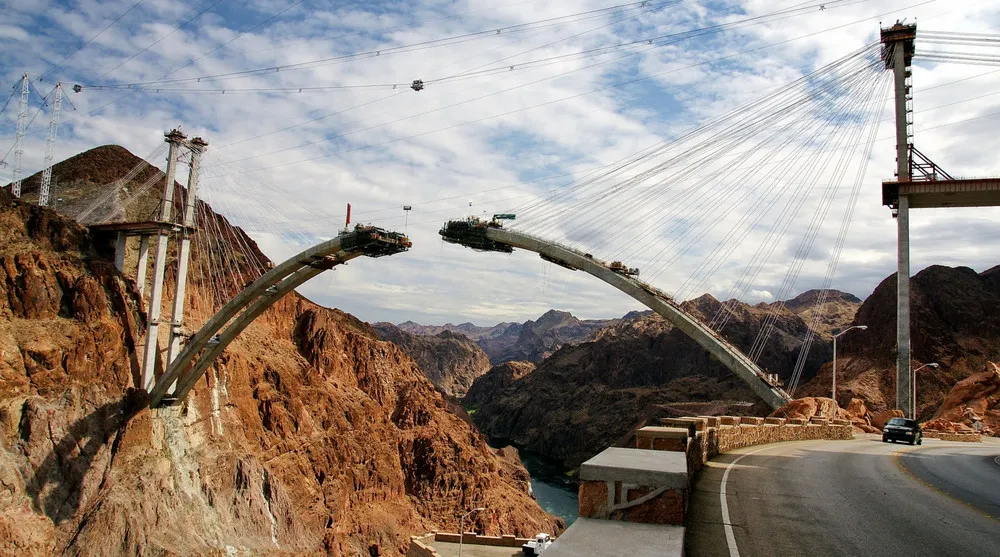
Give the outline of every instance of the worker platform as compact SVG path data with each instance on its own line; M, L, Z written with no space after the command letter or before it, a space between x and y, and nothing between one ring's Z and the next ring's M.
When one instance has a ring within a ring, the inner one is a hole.
M1000 178L982 178L978 179L944 179L900 182L896 181L883 182L883 205L898 209L899 196L904 195L909 198L909 208L932 208L981 207L1000 206Z

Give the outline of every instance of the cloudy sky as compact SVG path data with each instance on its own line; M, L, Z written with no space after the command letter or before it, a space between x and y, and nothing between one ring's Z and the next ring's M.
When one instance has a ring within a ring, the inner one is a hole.
M677 153L706 146L684 133L876 42L880 23L917 20L920 31L999 33L1000 1L889 0L769 1L650 0L643 2L524 0L345 2L318 0L107 0L7 2L0 28L2 80L12 88L26 71L43 97L58 82L83 85L80 93L68 92L55 155L57 160L98 145L116 143L143 157L161 145L163 131L176 126L210 141L201 183L207 200L255 237L269 256L278 261L336 233L350 201L356 220L406 231L414 241L414 250L384 260L359 259L304 286L301 292L321 303L349 311L366 320L492 323L530 319L553 307L592 319L619 316L639 305L591 277L544 262L534 255L478 253L440 241L437 231L447 219L526 210L514 225L642 268L653 284L684 299L704 292L756 302L784 298L823 285L855 184L861 185L832 286L864 297L895 268L895 221L881 203L881 180L892 178L895 157L890 105L877 77L810 101L804 116L788 114L694 171L702 187L733 184L724 201L701 192L683 201ZM995 127L1000 119L1000 67L925 62L916 57L913 75L915 144L954 176L997 175ZM912 271L934 264L965 265L981 271L1000 263L1000 212L996 209L919 210L912 214ZM776 184L768 198L738 187L746 164L766 160L741 149L770 134L762 152L793 154L780 132L810 117L827 129L852 130L851 114L869 99L871 156L864 140L842 143L853 155L840 181L826 181L832 172L817 155L776 157L761 165ZM25 176L42 167L47 117L42 113L29 130L24 157ZM994 54L989 47L920 43L917 50ZM3 153L13 144L16 98L2 114ZM810 180L820 176L799 210L788 211L788 200ZM838 118L820 116L820 110L854 94ZM598 181L592 179L624 159L638 162ZM426 84L419 92L409 87L417 78ZM32 92L32 115L40 99Z

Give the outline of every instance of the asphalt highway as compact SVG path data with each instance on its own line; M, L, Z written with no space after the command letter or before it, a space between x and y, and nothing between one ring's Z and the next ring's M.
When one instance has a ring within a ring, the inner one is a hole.
M882 443L879 437L867 436L850 441L818 441L783 443L747 448L717 457L697 476L687 524L686 553L688 557L863 556L1000 557L1000 441L993 439L980 443L951 443L928 439L920 446Z

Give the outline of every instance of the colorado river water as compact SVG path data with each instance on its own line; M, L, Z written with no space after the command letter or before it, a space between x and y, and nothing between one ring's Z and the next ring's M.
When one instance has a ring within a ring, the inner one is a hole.
M578 493L577 486L570 482L564 471L557 465L541 457L522 451L521 458L525 467L531 475L531 484L533 493L540 506L546 511L565 520L567 527L578 518Z

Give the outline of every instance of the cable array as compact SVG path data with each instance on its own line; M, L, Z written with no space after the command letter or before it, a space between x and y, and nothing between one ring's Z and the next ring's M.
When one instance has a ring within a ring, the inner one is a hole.
M873 144L889 81L876 44L869 45L780 89L710 121L671 140L652 146L576 181L572 185L508 209L519 216L513 225L518 230L558 241L583 251L594 250L642 267L646 281L653 282L667 274L683 282L673 291L678 299L699 291L715 279L739 249L745 267L728 288L731 300L745 296L777 260L788 267L775 295L781 299L791 291L845 184L859 185ZM784 307L774 303L748 356L758 361ZM721 331L733 313L734 300L729 302L712 318L711 327ZM798 246L786 254L779 250L796 229L803 230ZM852 193L845 211L842 236L857 197ZM673 272L682 263L685 273Z

